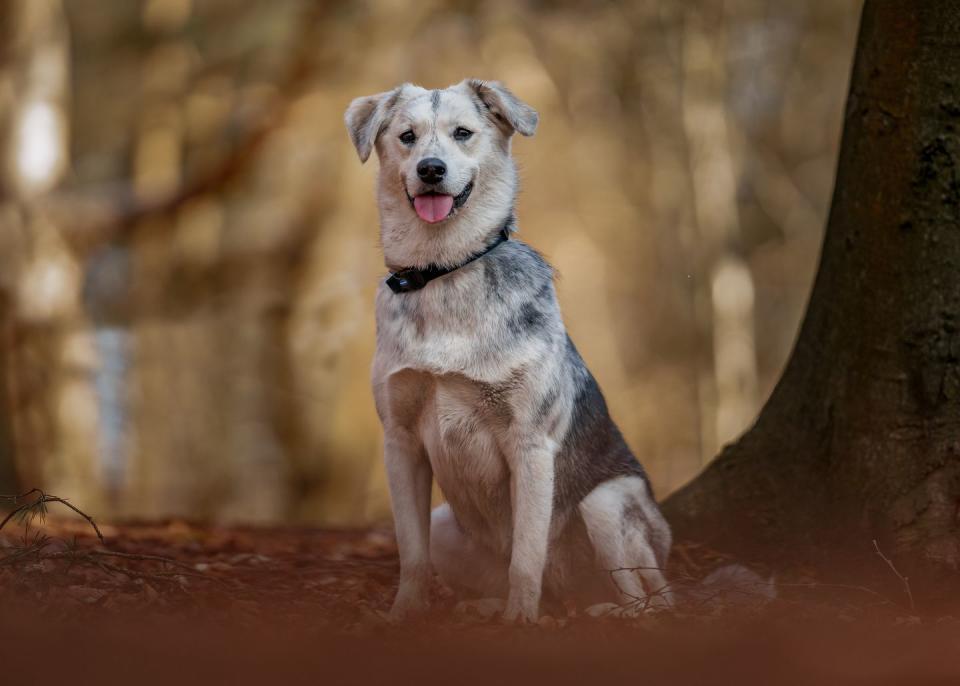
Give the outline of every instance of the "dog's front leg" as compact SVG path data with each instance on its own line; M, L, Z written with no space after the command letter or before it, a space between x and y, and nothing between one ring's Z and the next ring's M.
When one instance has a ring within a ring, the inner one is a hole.
M391 619L400 620L423 612L428 606L432 571L429 554L429 537L432 471L430 463L419 439L413 432L394 430L387 433L385 444L385 462L391 496L400 561L400 582L398 592L390 612Z
M538 618L544 569L546 564L553 507L554 465L555 450L545 445L527 445L514 451L510 465L513 509L513 532L511 558L509 569L509 590L504 618L508 622L536 622Z

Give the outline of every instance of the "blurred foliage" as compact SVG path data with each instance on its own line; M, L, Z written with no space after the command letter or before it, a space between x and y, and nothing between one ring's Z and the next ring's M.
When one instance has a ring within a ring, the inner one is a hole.
M6 432L21 484L68 494L99 515L357 523L389 515L380 460L380 434L367 381L373 346L372 294L384 271L378 248L373 187L376 162L361 167L343 129L342 113L350 99L410 81L437 88L471 76L500 79L542 113L538 136L515 144L524 186L518 210L521 233L560 269L559 294L570 333L601 383L615 416L661 496L682 484L751 421L789 353L812 278L828 204L859 6L855 0L773 0L587 2L308 2L304 0L8 0L0 14L0 142L0 379L3 383L0 441Z

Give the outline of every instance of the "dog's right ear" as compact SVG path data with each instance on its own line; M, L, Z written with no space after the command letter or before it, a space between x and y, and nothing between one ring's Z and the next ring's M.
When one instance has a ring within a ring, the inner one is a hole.
M392 90L369 96L360 97L353 100L345 112L345 122L350 136L362 163L366 162L370 155L377 138L389 122L389 118L405 84Z

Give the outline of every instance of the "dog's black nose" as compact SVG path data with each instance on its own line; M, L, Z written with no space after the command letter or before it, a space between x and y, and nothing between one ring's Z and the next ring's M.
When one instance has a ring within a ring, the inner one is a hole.
M434 184L442 181L446 171L446 167L443 161L437 158L425 158L418 163L417 168L417 172L420 179L426 183Z

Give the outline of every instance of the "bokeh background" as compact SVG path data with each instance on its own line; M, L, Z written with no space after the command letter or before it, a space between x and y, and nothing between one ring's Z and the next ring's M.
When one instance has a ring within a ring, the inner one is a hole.
M860 3L855 0L636 0L621 2L316 0L5 0L0 6L0 493L40 486L101 516L357 525L390 517L380 454L381 436L367 381L374 340L373 293L382 273L373 190L376 161L360 166L341 121L349 100L408 81L435 88L472 76L502 80L542 114L537 136L514 143L524 184L518 210L521 236L546 254L559 270L558 291L570 333L602 385L615 417L662 497L681 485L751 423L789 353L811 284L829 200Z

